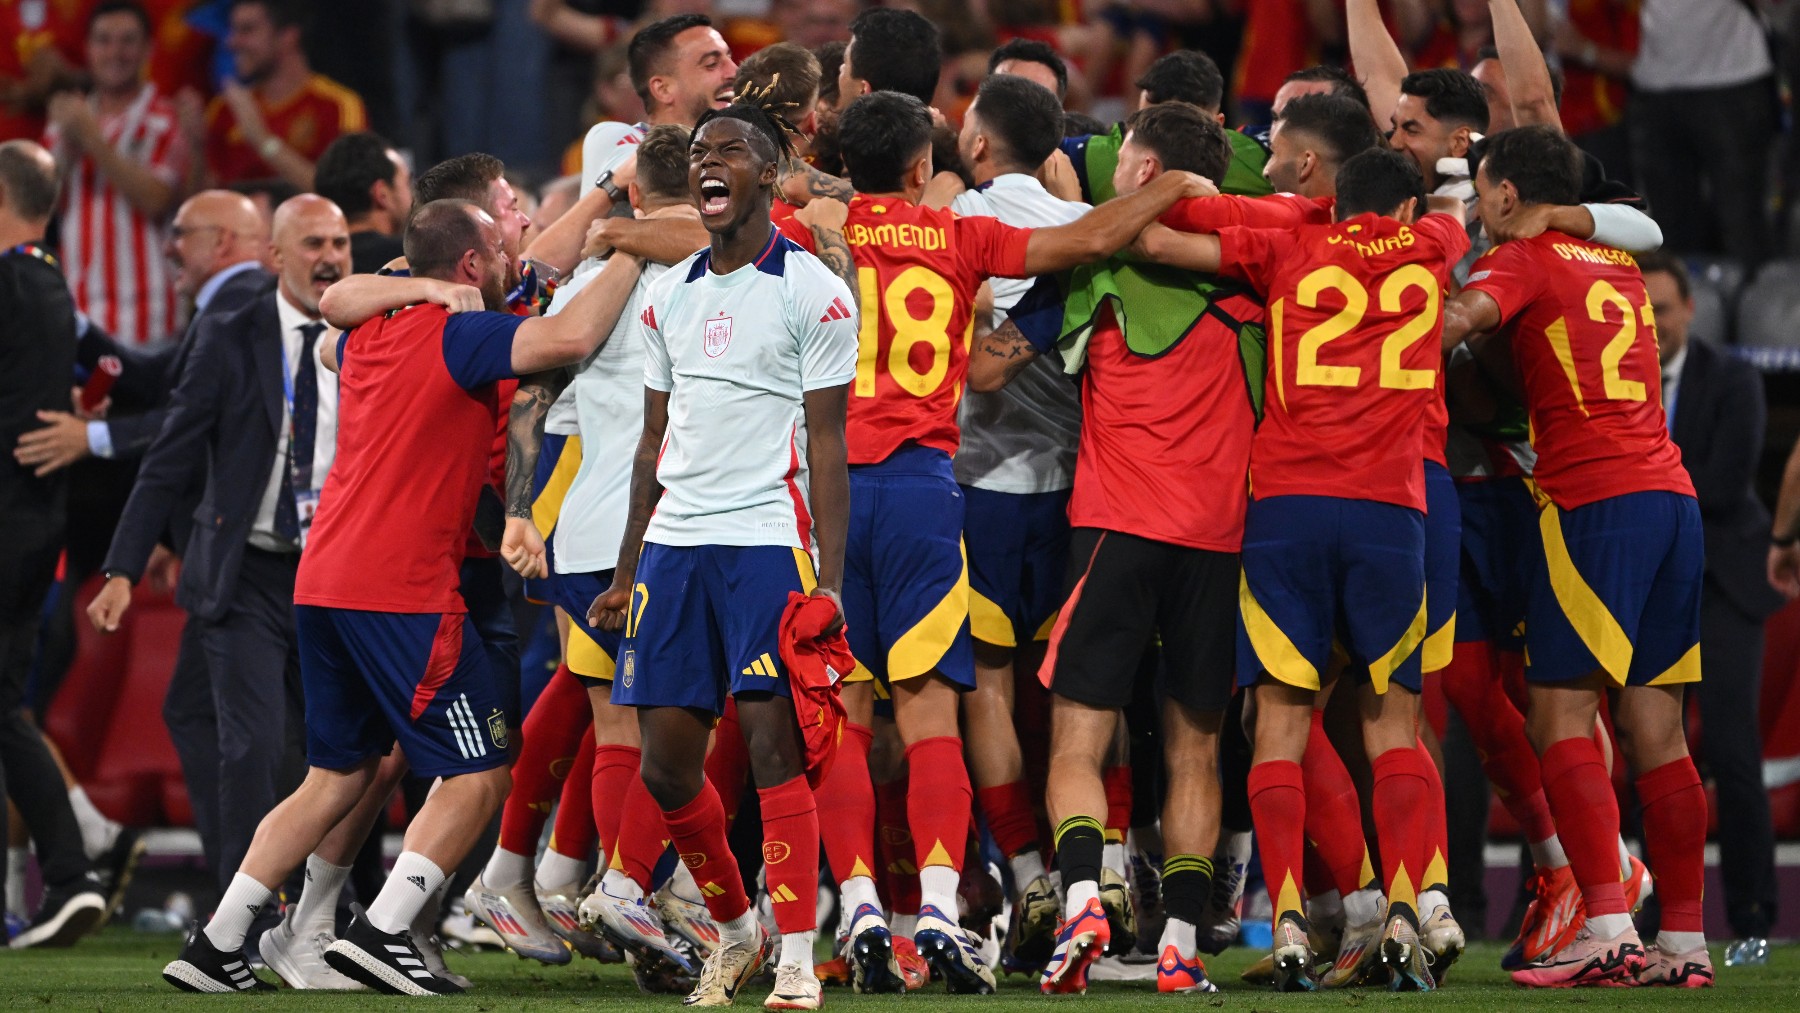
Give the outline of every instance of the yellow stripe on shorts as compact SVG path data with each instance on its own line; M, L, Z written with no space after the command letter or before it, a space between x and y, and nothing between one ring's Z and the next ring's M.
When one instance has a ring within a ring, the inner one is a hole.
M1386 693L1392 675L1425 642L1428 619L1424 588L1421 583L1419 606L1407 629L1397 643L1386 653L1369 664L1370 681L1377 693Z
M1456 616L1454 611L1450 618L1436 631L1427 636L1422 647L1422 672L1429 673L1439 671L1448 666L1452 660L1454 651Z
M571 624L565 661L571 672L579 676L610 681L615 677L615 659L578 625Z
M961 567L956 582L944 597L916 624L897 639L888 652L888 679L890 683L927 674L933 670L948 651L970 613L970 595L969 574L965 547L962 551Z
M1560 514L1554 504L1547 504L1540 510L1540 530L1545 552L1549 580L1559 607L1583 643L1614 682L1621 686L1626 685L1635 648L1616 619L1580 573L1568 551L1560 525Z
M1017 647L1017 640L1012 623L1001 607L987 597L971 587L969 594L969 616L972 636L981 642L1000 647Z
M1299 651L1255 598L1249 587L1246 573L1240 568L1240 612L1248 637L1262 667L1272 677L1285 684L1316 691L1320 688L1319 672Z
M532 503L532 519L541 537L548 538L557 524L565 498L579 468L582 455L579 435L569 435L564 443L556 463L544 487Z

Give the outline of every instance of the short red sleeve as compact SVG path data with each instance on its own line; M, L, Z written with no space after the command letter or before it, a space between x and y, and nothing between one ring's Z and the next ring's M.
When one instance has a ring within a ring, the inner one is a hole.
M1499 309L1502 324L1509 322L1525 308L1540 292L1545 279L1544 272L1535 264L1525 241L1513 241L1494 247L1475 262L1464 290L1482 291L1494 300Z
M1224 228L1237 226L1253 228L1293 228L1303 224L1326 224L1330 222L1332 204L1293 194L1279 194L1256 198L1233 195L1185 199L1177 202L1159 218L1159 223L1178 231L1194 233L1215 233Z
M772 216L772 222L781 233L808 252L817 252L813 235L810 228L798 222L795 213L797 209L778 203Z
M1271 287L1274 274L1285 261L1292 258L1297 248L1293 233L1285 230L1232 227L1219 230L1221 275L1246 281L1266 297Z
M1450 214L1430 213L1419 218L1413 225L1415 231L1436 241L1444 251L1444 271L1449 272L1468 253L1471 244L1465 226Z
M1028 277L1025 269L1027 244L1032 230L1013 227L994 218L982 216L959 217L953 220L957 252L968 272L977 278L984 279L990 277L1019 278Z

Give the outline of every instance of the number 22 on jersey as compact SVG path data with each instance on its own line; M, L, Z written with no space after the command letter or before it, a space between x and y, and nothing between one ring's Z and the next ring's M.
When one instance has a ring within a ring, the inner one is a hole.
M955 294L948 280L925 266L911 265L900 272L881 289L875 267L858 268L861 312L859 353L853 391L857 397L877 396L877 376L884 369L902 391L923 399L941 388L950 370L953 352L949 330L955 309ZM884 350L881 341L881 321L885 316L893 335ZM973 327L972 319L963 336L965 348Z
M1319 268L1300 280L1293 297L1299 307L1318 310L1325 292L1337 292L1344 305L1334 315L1303 332L1295 349L1295 385L1354 388L1362 384L1361 366L1323 363L1327 345L1361 326L1370 308L1370 292L1353 274L1338 265ZM1378 383L1381 388L1400 390L1431 389L1436 383L1436 368L1405 368L1407 352L1433 332L1441 319L1442 287L1431 271L1419 264L1406 264L1383 276L1375 296L1380 312L1391 315L1403 313L1403 300L1410 289L1424 293L1423 305L1382 340L1379 359ZM1270 310L1274 340L1273 356L1278 399L1286 403L1285 375L1280 365L1285 343L1284 300L1277 300Z

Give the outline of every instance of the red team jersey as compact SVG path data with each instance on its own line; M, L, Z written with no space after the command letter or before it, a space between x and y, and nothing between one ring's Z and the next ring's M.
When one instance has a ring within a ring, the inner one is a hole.
M846 432L849 465L879 464L909 441L954 455L960 436L957 412L966 373L975 292L987 277L1024 277L1025 249L1030 230L1011 227L991 218L958 216L950 210L921 207L899 199L856 194L843 230L857 265L862 316L858 366L849 401ZM802 248L816 252L811 231L790 216L775 224Z
M465 613L458 575L481 487L489 481L492 434L508 407L500 398L501 381L512 377L510 358L512 336L524 318L494 312L447 315L441 307L420 304L362 324L339 340L340 388L337 448L296 579L295 604L396 613Z
M269 131L306 159L315 161L338 135L367 130L364 103L354 91L320 74L313 74L298 92L277 104L266 103L259 95L257 101ZM220 96L210 103L205 114L207 164L223 184L277 175L276 171L244 140L234 115Z
M1452 269L1470 246L1464 227L1450 216L1431 214L1410 226L1370 213L1341 222L1287 230L1230 228L1220 231L1222 274L1247 280L1266 298L1269 324L1268 372L1264 418L1253 441L1250 485L1254 496L1309 495L1372 500L1425 510L1421 441L1433 401L1442 402L1438 392L1443 299Z
M1628 253L1556 232L1496 246L1476 262L1466 289L1486 293L1499 307L1523 381L1537 463L1532 478L1560 509L1569 510L1607 498L1643 491L1665 491L1694 496L1694 489L1668 431L1662 403L1657 339L1651 307L1636 262Z

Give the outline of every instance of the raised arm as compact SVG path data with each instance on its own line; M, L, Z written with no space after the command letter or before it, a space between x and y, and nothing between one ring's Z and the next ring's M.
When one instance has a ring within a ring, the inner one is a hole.
M1153 224L1141 232L1130 251L1134 258L1192 271L1210 274L1217 273L1221 263L1221 244L1218 236L1213 234L1180 232L1160 224Z
M1368 96L1378 129L1385 133L1393 128L1392 116L1400 94L1400 84L1408 72L1406 61L1400 48L1389 34L1383 21L1377 0L1348 0L1347 10L1348 40L1351 59Z
M808 443L809 495L819 562L817 589L812 593L830 597L842 611L841 594L850 495L848 481L845 424L849 384L807 391L803 397Z
M1562 126L1551 77L1546 61L1518 0L1488 0L1499 59L1505 75L1507 89L1517 126L1549 125L1561 130Z
M1025 253L1025 275L1032 276L1057 272L1103 259L1124 248L1146 227L1178 200L1189 197L1205 196L1216 192L1211 183L1203 178L1186 172L1170 171L1162 174L1134 194L1109 201L1068 224L1032 230Z
M521 323L514 335L511 353L511 365L515 375L523 376L579 362L597 349L613 329L639 277L642 262L628 254L616 253L597 276L591 281L560 311L552 316L530 318Z
M847 220L848 208L844 202L834 198L821 196L810 201L795 214L796 221L808 227L811 232L817 256L845 285L859 311L861 294L857 270L849 245L842 231Z
M592 228L606 221L614 203L603 189L595 187L573 205L570 209L531 239L524 252L527 256L550 266L563 273L571 271L581 259Z
M589 625L615 632L625 626L627 613L632 602L632 591L645 530L663 491L656 474L657 462L661 451L668 420L669 393L645 387L645 421L633 462L627 522L615 568L612 586L595 599L586 615Z
M419 303L430 303L442 306L452 313L478 311L485 308L480 290L470 286L424 277L355 274L344 277L327 288L320 301L320 313L331 326L347 331L385 313Z
M689 216L655 216L644 218L605 217L595 222L588 232L587 243L582 252L584 257L602 255L608 250L623 252L647 261L671 265L686 258L709 244L709 236L696 214Z

